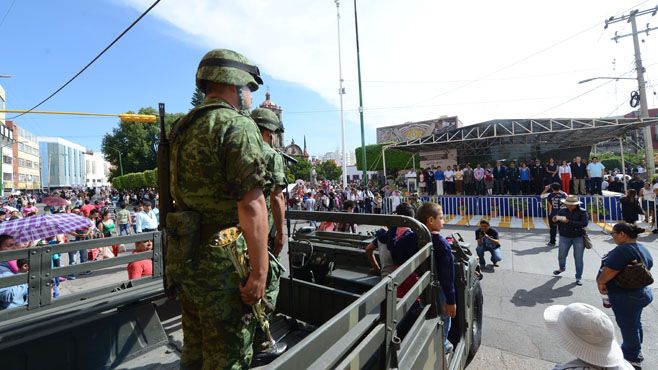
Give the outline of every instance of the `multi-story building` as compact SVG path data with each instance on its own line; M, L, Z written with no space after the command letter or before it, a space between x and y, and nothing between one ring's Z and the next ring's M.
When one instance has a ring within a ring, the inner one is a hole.
M85 153L85 164L86 186L90 188L104 187L109 185L108 178L109 177L111 164L107 162L101 152L90 152Z
M4 113L0 112L0 142L2 158L2 172L0 184L0 195L4 196L6 191L11 191L13 187L13 154L11 145L14 138L12 130L6 126L5 115ZM6 108L6 96L5 91L0 84L0 109L5 110Z
M39 149L42 163L41 172L42 186L46 188L80 188L86 186L85 171L85 158L86 148L78 144L71 142L60 137L38 137Z
M323 156L321 158L322 161L333 160L338 166L342 166L342 154L340 150L335 150L337 151L327 153ZM348 166L352 165L356 163L354 159L354 152L348 151L347 150L345 154L346 156L346 166Z
M13 184L12 189L20 191L26 191L41 189L40 158L37 137L30 132L8 120L7 125L12 131L14 138L12 149L12 163Z

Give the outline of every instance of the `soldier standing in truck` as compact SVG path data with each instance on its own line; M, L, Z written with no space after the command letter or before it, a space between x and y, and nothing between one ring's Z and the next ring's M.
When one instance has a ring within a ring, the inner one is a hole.
M265 145L263 149L268 170L271 176L271 187L264 189L268 216L269 233L268 240L270 258L265 297L275 307L279 291L279 281L282 271L280 263L276 260L285 242L284 226L285 212L285 199L283 190L286 186L283 157L272 147L273 134L283 132L283 126L275 113L265 108L257 108L251 112L251 116L258 126ZM261 330L257 329L254 342L257 357L276 357L285 351L286 347L285 343L279 342L269 347L262 344L267 343Z
M255 124L248 114L251 103L251 94L262 83L258 69L239 53L224 49L209 51L202 59L196 72L196 85L205 95L205 101L178 121L171 132L171 191L176 211L167 215L168 252L167 259L167 276L177 287L181 303L184 341L180 368L191 369L240 369L249 367L253 354L252 343L256 322L250 312L249 305L257 304L264 295L268 270L267 237L267 212L263 191L269 181L261 136ZM242 281L232 260L234 255L248 255L250 271L246 281Z

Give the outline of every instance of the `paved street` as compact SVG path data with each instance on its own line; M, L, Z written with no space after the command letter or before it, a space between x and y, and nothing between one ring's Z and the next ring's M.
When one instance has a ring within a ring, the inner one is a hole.
M468 369L550 369L553 363L572 359L569 355L546 330L542 317L544 309L550 305L583 302L599 307L612 317L612 310L602 308L601 300L594 281L602 256L614 247L610 237L602 233L590 233L594 245L594 249L585 251L584 286L575 286L573 259L571 255L567 261L567 271L560 277L554 277L551 272L557 268L557 247L546 247L547 232L531 232L516 230L500 230L503 241L503 260L494 273L486 273L482 282L484 294L483 346ZM658 348L657 315L656 305L652 304L644 310L643 321L645 335L643 349L646 358L644 369L658 369L658 359L653 355ZM651 251L654 256L658 255L655 234L640 239ZM474 242L474 228L450 228L449 231L459 231L469 242ZM617 338L621 337L617 328Z
M546 330L542 317L545 308L553 304L568 304L574 302L582 302L591 304L602 309L601 300L594 281L601 256L614 247L610 237L602 233L591 233L595 248L585 252L584 286L575 286L573 258L569 256L566 272L560 277L553 277L552 272L557 266L557 247L545 246L548 236L546 231L500 230L503 241L503 260L495 272L486 272L483 280L484 302L483 344L469 369L476 370L503 369L515 370L524 369L550 369L554 363L567 361L572 358ZM643 322L645 329L643 352L646 358L644 369L658 369L658 358L652 354L658 353L658 311L653 303L644 311ZM160 369L177 368L178 357L175 350L164 347L121 365L119 369ZM448 227L443 234L459 231L468 242L474 243L474 227ZM654 256L658 256L658 247L655 235L646 235L640 239L651 251ZM103 280L125 278L125 269L116 269L103 275ZM183 338L176 322L164 324L177 330L169 331L174 341L179 344ZM63 284L73 291L80 284L89 284L91 279L85 278ZM603 309L612 317L611 309ZM617 337L622 337L617 329Z

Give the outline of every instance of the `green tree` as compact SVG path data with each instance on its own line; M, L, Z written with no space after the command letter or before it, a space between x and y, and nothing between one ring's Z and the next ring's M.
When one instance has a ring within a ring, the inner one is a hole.
M205 94L197 87L196 87L191 99L191 106L196 107L202 104L205 98Z
M121 160L123 167L124 173L131 173L140 172L153 169L157 166L157 150L159 139L159 123L152 123L123 121L119 123L119 127L113 129L112 133L106 134L102 140L101 149L104 154L105 159L113 165L115 169L111 173L110 178L120 175L120 170L119 155L117 150L121 152ZM172 123L182 115L182 113L177 113L173 114L166 114L165 121L167 132L171 129ZM149 114L158 115L157 111L153 108L142 108L136 113L141 114Z
M590 159L596 156L599 160L606 168L609 172L616 168L621 170L621 157L619 154L611 152L605 152L594 155L596 154L590 153ZM624 155L625 164L628 166L636 166L642 163L644 159L644 153L633 153L625 152Z
M339 180L342 175L342 170L333 160L329 160L321 163L317 168L318 176L328 180Z
M386 165L387 170L397 169L398 170L411 168L413 162L411 153L393 149L387 149L385 153ZM366 163L368 171L374 171L383 170L382 144L366 145ZM361 147L357 147L355 153L357 160L357 169L361 171L363 170L361 161L362 155L362 151ZM416 165L420 165L420 158L418 154L416 154Z
M295 180L300 179L307 181L310 181L310 172L312 167L313 167L311 163L307 160L300 160L294 164L289 167L290 173L294 176Z

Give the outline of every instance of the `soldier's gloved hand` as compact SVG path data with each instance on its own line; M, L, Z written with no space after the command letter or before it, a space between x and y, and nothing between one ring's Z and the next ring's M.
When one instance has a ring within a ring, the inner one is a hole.
M239 287L242 301L248 305L252 305L258 302L264 295L265 291L266 281L267 275L262 276L258 278L255 274L251 273L248 278L247 282Z
M286 241L286 236L282 233L277 233L277 235L274 242L274 256L278 257Z

